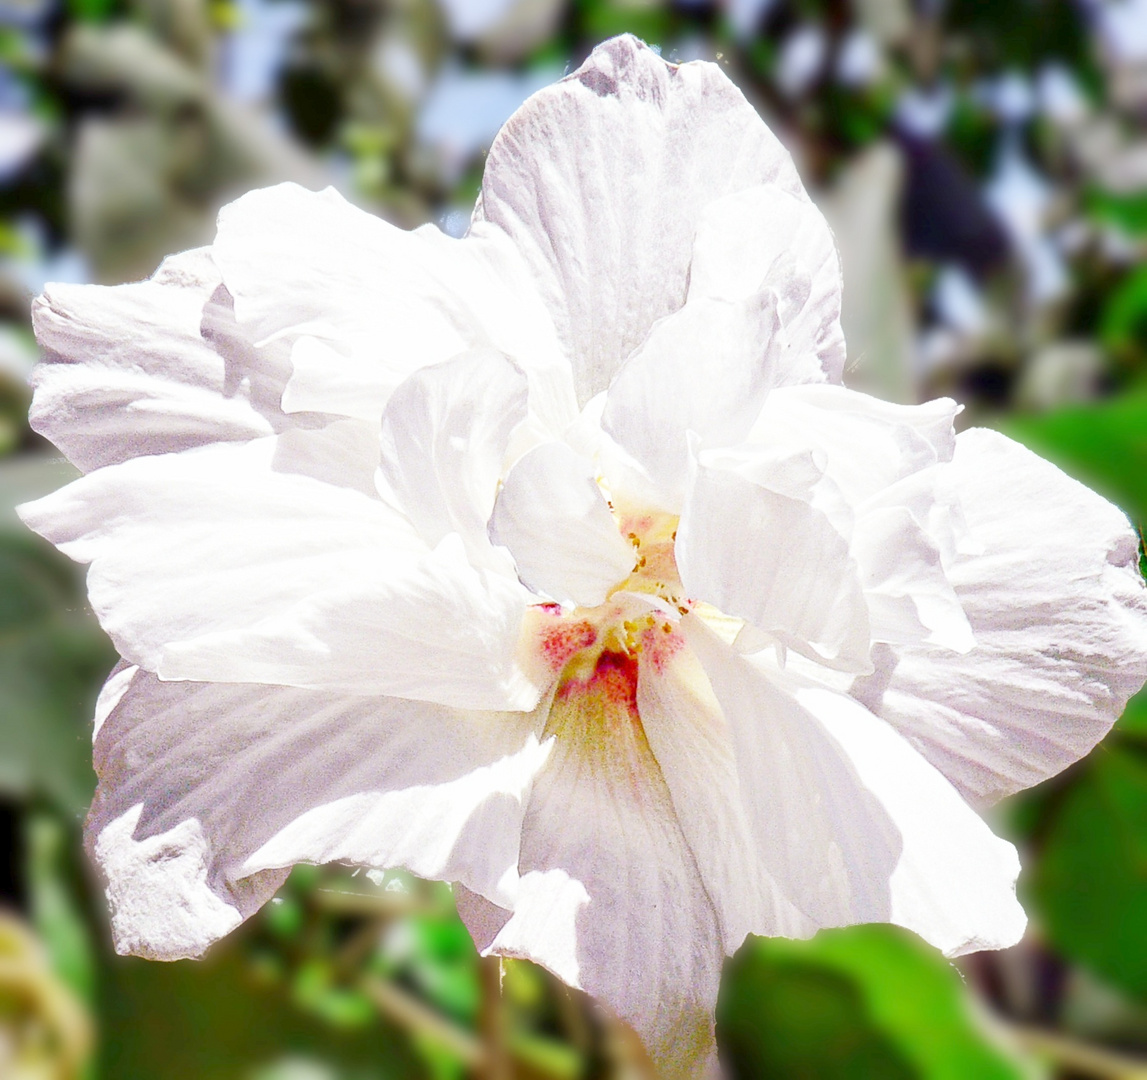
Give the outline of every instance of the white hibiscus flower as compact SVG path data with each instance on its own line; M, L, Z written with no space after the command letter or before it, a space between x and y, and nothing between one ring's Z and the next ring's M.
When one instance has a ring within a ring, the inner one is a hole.
M162 959L196 955L263 904L295 862L345 861L458 882L459 907L482 948L539 962L634 1023L665 1073L685 1076L712 1061L712 1012L723 958L749 934L807 935L822 927L885 919L912 929L951 955L1016 942L1025 924L1014 894L1017 854L971 808L1043 779L1089 751L1147 675L1147 608L1134 535L1120 511L1011 441L985 430L953 435L954 403L892 406L841 387L840 276L833 240L779 143L715 65L669 65L631 37L603 44L579 71L527 101L496 139L468 237L398 230L325 193L286 186L252 193L222 211L215 245L169 259L151 281L116 288L52 287L38 303L34 423L88 475L22 512L31 526L90 568L91 603L123 656L99 702L94 753L101 780L87 835L106 880L118 948Z

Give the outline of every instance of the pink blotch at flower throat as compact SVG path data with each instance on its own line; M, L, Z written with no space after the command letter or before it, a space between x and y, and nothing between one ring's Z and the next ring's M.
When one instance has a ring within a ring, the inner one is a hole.
M558 604L540 605L535 609L543 619L537 641L544 664L558 676L553 708L559 723L578 717L578 725L585 734L602 722L612 730L626 724L641 728L637 704L637 682L642 668L658 675L685 643L676 622L695 605L685 597L674 554L678 518L659 512L619 514L611 503L620 531L635 548L633 572L613 589L605 602L597 607L565 610Z

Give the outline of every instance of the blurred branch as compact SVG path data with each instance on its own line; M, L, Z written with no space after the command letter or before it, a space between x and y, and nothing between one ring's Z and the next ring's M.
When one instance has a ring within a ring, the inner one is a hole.
M392 917L431 912L434 906L421 897L400 891L388 892L384 891L362 892L341 889L319 888L312 895L314 903L325 911L342 915L358 915L378 917Z
M1049 1060L1062 1069L1098 1080L1147 1080L1147 1061L1078 1041L1069 1036L1037 1028L1009 1025L1005 1027L1008 1036L1024 1050L1036 1056Z
M512 1075L507 1047L506 1016L505 1004L502 991L502 978L501 957L491 955L479 959L479 972L482 989L482 1005L480 1021L483 1050L483 1060L481 1074L483 1080L509 1080Z
M483 1045L477 1038L413 997L394 983L370 975L362 977L362 987L384 1016L416 1034L431 1038L454 1053L466 1067L477 1070L484 1068L486 1055Z

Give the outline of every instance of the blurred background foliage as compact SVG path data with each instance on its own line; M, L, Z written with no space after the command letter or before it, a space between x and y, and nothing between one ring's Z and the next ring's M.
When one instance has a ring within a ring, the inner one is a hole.
M401 1077L646 1077L650 1071L631 1032L530 964L480 961L454 912L450 889L379 870L298 867L274 902L203 961L163 965L111 955L102 898L80 851L80 824L93 789L89 742L92 701L114 656L87 609L76 570L18 524L11 507L69 479L72 469L27 428L27 374L36 357L27 305L46 280L117 282L148 276L165 253L210 240L217 207L250 187L289 178L314 187L330 184L395 223L465 231L489 140L525 96L576 66L600 38L630 30L674 60L716 59L785 140L833 227L843 256L850 384L904 402L950 393L968 405L962 421L997 425L1117 501L1140 525L1147 519L1147 2L1140 0L165 0L0 0L0 851L0 1077L100 1080L334 1080ZM948 963L911 935L885 926L833 931L806 942L751 940L727 966L717 1017L722 1055L734 1078L1147 1078L1147 696L1140 695L1099 750L1064 774L992 811L993 825L1021 845L1030 932L1017 948Z

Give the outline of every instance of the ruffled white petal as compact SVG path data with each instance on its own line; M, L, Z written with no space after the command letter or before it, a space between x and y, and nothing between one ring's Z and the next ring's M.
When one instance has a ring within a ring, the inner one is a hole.
M512 896L525 797L548 752L534 736L536 718L527 714L461 713L433 705L383 698L330 695L283 687L163 681L133 666L121 665L111 676L98 705L95 763L101 781L86 828L88 846L102 870L112 910L112 929L118 951L165 959L197 955L265 902L293 863L343 861L377 867L401 867L425 877L456 880L502 904Z
M713 1017L723 953L717 918L656 761L636 717L632 689L635 671L599 671L597 692L556 698L543 738L555 740L549 759L533 783L523 828L520 861L521 882L511 916L489 946L494 953L531 958L596 997L638 1030L662 1076L693 1076L710 1063L713 1052Z
M524 373L499 354L486 351L463 354L448 361L420 370L401 383L389 400L382 417L380 470L387 488L429 545L436 545L451 532L460 534L474 562L479 564L489 543L486 532L511 434L527 415L528 384Z
M520 579L535 591L562 602L592 607L604 602L610 590L623 581L633 569L636 558L633 546L622 538L605 499L594 478L592 463L563 443L553 442L535 447L513 465L498 496L491 523L491 538L507 548L514 558Z
M950 399L938 399L923 405L906 406L887 402L831 384L785 387L770 394L747 441L754 444L783 449L790 453L803 449L815 450L828 478L839 487L850 506L858 507L893 484L939 462L950 461L955 448L954 418L960 408Z
M223 209L212 253L233 296L238 320L263 350L289 350L293 371L283 398L287 410L331 412L377 421L394 387L415 370L474 348L492 348L510 357L529 375L534 409L556 431L577 415L569 372L561 355L550 316L538 298L512 245L497 233L456 241L429 227L408 233L350 205L331 188L318 194L287 184L250 193Z
M601 421L604 430L640 463L665 494L669 506L678 511L684 496L689 466L689 431L698 435L701 446L738 443L751 427L775 378L774 347L778 342L777 296L767 291L733 303L723 300L698 299L657 323L640 346L621 367L608 392Z
M786 898L762 861L743 800L730 730L697 657L677 632L654 628L648 632L640 661L637 702L645 735L666 783L684 835L695 858L702 881L718 915L725 952L731 954L741 946L747 933L795 938L809 936L818 928Z
M790 358L778 357L778 374L784 383L840 381L847 353L840 323L842 284L839 256L826 220L817 206L773 184L746 189L710 203L700 217L690 270L689 298L716 297L738 301L766 288L776 291Z
M165 678L274 683L409 697L462 707L530 709L540 694L516 663L520 626L528 594L513 578L473 568L456 533L430 549L406 518L376 498L274 468L275 438L135 460L97 471L21 511L26 522L77 561L92 563L88 579L91 604L122 655Z
M512 237L538 284L573 368L578 399L583 404L609 384L612 376L657 320L680 308L685 299L694 234L705 206L727 194L763 184L775 184L799 199L806 199L789 155L717 65L702 63L669 65L635 38L624 36L600 44L577 72L533 96L503 127L488 154L475 221L488 221Z
M727 615L740 617L798 652L844 670L869 671L869 617L855 562L849 554L849 544L826 514L805 499L748 481L730 469L699 464L681 516L676 545L677 564L688 597L711 603ZM786 481L793 470L785 469Z
M941 548L904 505L870 510L857 518L850 550L860 566L873 641L901 644L926 643L965 653L974 648L975 640L964 610L944 569Z
M1147 593L1138 570L1138 541L1123 512L1021 446L991 431L973 430L961 434L947 478L959 498L971 539L980 546L954 557L947 571L974 633L977 646L965 656L922 646L889 648L878 654L877 672L854 686L853 694L900 731L971 800L991 801L1050 777L1083 755L1103 736L1147 676Z
M244 440L266 435L284 425L277 403L286 374L252 362L245 343L225 334L230 314L222 281L205 248L168 258L151 280L121 286L51 285L33 305L33 320L43 359L31 376L35 394L30 416L32 427L56 444L83 472L141 455L171 452L218 441Z
M994 835L945 778L891 727L850 698L802 680L771 665L739 656L690 615L681 624L704 666L731 729L743 799L765 864L789 897L821 927L874 921L893 922L913 930L949 955L1011 945L1021 937L1026 920L1013 892L1019 865L1014 847Z

